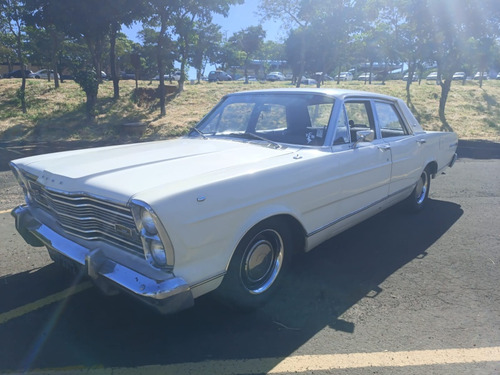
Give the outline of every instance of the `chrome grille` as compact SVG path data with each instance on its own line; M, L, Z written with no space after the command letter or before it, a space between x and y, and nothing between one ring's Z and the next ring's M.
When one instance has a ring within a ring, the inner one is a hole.
M28 182L30 194L35 203L53 216L65 231L80 238L88 240L101 240L116 245L134 253L143 254L142 243L136 229L135 223L129 208L82 194L56 192L45 188L34 179L29 178Z

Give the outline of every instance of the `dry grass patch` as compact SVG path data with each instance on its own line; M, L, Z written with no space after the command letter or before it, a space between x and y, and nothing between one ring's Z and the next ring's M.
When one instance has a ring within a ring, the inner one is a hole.
M294 87L288 82L253 82L246 85L242 82L234 82L190 84L186 83L184 92L180 94L167 94L166 117L159 117L158 99L140 100L134 93L136 81L120 81L120 99L116 101L112 100L113 92L113 82L104 82L99 89L97 112L97 122L92 124L87 123L84 112L85 95L75 82L69 81L62 83L60 88L55 90L52 83L41 80L28 80L26 95L28 106L28 113L22 115L16 95L21 83L19 79L2 79L0 83L0 140L5 141L107 140L122 139L121 125L130 122L141 122L149 125L141 139L147 140L168 138L185 134L193 126L225 95L232 92L280 87ZM500 81L485 81L481 89L476 81L463 85L453 82L446 109L446 117L449 124L461 139L482 139L500 142ZM442 126L438 116L440 86L423 81L420 85L414 83L411 87L412 107L416 116L426 130L440 130ZM385 86L376 81L371 85L356 81L339 83L327 82L324 87L350 89L377 92L406 99L405 81L389 81ZM159 86L157 81L140 81L138 86L146 92L152 92Z

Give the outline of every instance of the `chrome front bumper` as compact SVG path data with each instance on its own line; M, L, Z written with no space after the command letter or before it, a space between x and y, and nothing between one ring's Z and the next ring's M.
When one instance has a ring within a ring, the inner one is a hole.
M73 262L91 278L99 288L108 294L117 289L129 293L155 308L162 313L171 313L193 306L194 300L190 288L184 280L176 277L172 274L165 274L165 279L159 280L144 275L107 257L101 249L90 249L74 242L56 232L33 217L27 205L22 205L15 208L11 213L15 219L16 228L28 244L35 246L46 246L52 259L57 260L61 258Z

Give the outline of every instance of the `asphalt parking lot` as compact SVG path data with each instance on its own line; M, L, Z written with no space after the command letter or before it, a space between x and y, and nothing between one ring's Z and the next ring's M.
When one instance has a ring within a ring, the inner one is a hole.
M201 297L192 309L170 316L159 315L126 296L105 297L85 280L76 279L54 265L43 248L30 248L16 232L9 211L23 199L9 171L0 171L0 185L3 193L0 199L0 373L77 374L290 374L500 374L500 218L500 144L488 142L461 142L459 149L460 159L452 169L432 181L429 205L418 215L409 215L396 206L328 241L295 262L293 274L271 302L258 311L244 314L228 309L210 296Z

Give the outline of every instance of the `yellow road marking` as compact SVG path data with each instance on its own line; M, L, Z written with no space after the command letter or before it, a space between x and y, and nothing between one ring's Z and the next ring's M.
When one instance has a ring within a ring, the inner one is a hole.
M66 289L62 291L46 297L37 301L33 302L12 310L5 313L0 314L0 324L4 324L8 321L26 314L51 304L67 298L72 295L76 294L92 287L92 283L89 281L87 281Z
M90 375L117 373L121 375L134 375L139 373L143 375L168 375L172 374L195 375L215 374L219 375L246 374L274 374L309 373L313 371L328 371L344 369L388 367L402 367L459 364L477 364L483 362L495 362L500 361L500 347L487 347L485 348L458 349L407 351L341 354L293 356L285 358L270 358L241 360L209 361L168 365L155 365L127 368L77 368L71 369L67 368L33 371L32 374L41 374Z
M9 213L13 210L11 209L7 210L1 210L0 213L1 214Z

